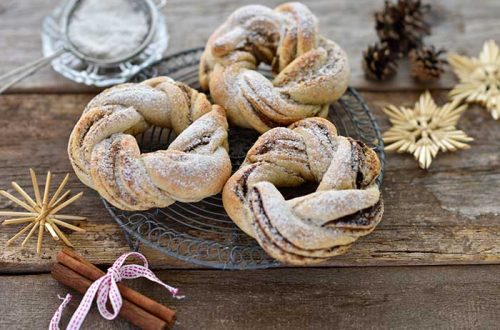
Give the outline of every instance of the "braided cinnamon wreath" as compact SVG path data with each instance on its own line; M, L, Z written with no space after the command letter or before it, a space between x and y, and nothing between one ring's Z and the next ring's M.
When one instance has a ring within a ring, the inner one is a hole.
M230 122L235 125L255 129L262 133L274 127L289 125L298 120L310 117L327 115L329 105L342 96L348 85L350 70L346 54L336 43L319 34L317 19L304 4L294 2L281 5L274 9L259 5L244 6L236 11L210 36L200 62L199 73L201 86L205 90L209 90L214 102L224 107ZM255 70L261 62L271 65L275 76L271 81Z
M143 210L155 207L165 207L177 201L194 202L220 192L231 173L231 164L228 153L227 129L228 127L224 109L217 105L211 105L205 95L182 83L176 82L167 77L158 77L136 84L121 84L106 90L91 100L71 133L68 145L68 154L76 174L83 183L96 190L109 202L120 209L129 210ZM142 154L133 135L143 132L152 125L172 129L178 136L167 149Z
M345 252L354 241L371 232L381 220L383 209L379 189L375 181L381 170L379 159L375 152L361 142L346 137L338 136L335 126L324 118L309 118L297 122L286 128L275 128L263 134L249 151L244 162L228 181L223 190L223 204L231 219L245 232L256 239L267 253L281 262L300 265L322 262L331 257ZM319 183L316 192L286 201L276 187L291 187L299 185L307 181Z

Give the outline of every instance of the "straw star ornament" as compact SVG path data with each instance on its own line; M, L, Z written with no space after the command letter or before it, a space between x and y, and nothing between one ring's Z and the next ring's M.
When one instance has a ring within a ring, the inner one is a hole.
M439 151L455 151L459 149L466 149L470 147L467 143L473 140L462 131L456 129L456 125L461 115L466 109L467 105L460 105L458 100L446 104L439 108L432 98L429 92L425 92L416 103L413 109L391 105L387 106L383 110L388 116L390 121L393 126L383 134L383 139L386 144L385 151L407 152L413 155L421 168L425 169L429 168L433 159L437 155Z
M31 178L35 196L35 200L28 195L16 182L12 182L12 186L22 197L24 201L18 198L4 190L0 190L0 194L26 210L28 212L6 211L0 211L0 216L9 216L14 218L4 220L2 225L23 224L28 223L20 231L7 241L6 245L9 245L25 233L28 232L21 245L23 247L38 229L37 254L41 253L43 234L45 230L49 232L55 241L61 239L67 246L73 246L64 233L60 230L59 226L80 232L86 231L63 220L85 220L84 217L69 215L58 214L58 212L78 199L82 196L82 192L66 200L71 191L69 190L62 194L64 188L69 178L69 174L67 174L57 189L53 196L49 199L49 194L52 177L50 170L47 174L43 195L41 195L36 175L34 171L30 169Z
M492 117L496 120L500 118L500 47L492 40L485 43L481 52L478 58L462 56L457 54L449 54L448 59L460 81L450 93L451 98L462 100L468 103L476 103L482 105L491 113Z

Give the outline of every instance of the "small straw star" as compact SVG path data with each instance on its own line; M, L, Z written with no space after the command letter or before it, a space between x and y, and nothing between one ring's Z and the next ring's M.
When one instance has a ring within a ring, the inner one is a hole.
M460 81L450 93L451 98L462 100L468 103L476 103L482 105L491 113L492 117L496 120L500 118L500 47L492 40L485 43L479 57L468 57L455 54L450 54L447 59Z
M69 173L65 176L53 196L49 200L49 194L52 177L50 170L47 174L43 195L41 195L36 175L34 170L30 169L31 178L35 196L35 200L26 193L16 182L12 182L12 187L23 197L24 201L18 198L4 190L0 190L0 194L23 208L29 212L5 211L0 211L0 216L9 216L14 217L3 221L2 225L7 225L27 223L20 231L7 241L6 245L9 245L25 233L28 232L21 244L24 247L27 242L38 229L37 254L41 254L41 250L44 230L48 231L55 240L61 240L68 246L73 246L64 233L60 230L59 226L64 227L79 232L85 232L85 230L64 221L65 220L85 220L86 218L78 216L59 214L57 213L81 197L83 192L80 193L66 200L71 191L69 190L61 194L69 178Z
M383 134L383 139L386 144L385 151L407 152L413 154L418 163L421 168L426 169L430 166L433 158L437 155L440 150L444 152L449 151L455 151L459 149L466 149L470 147L467 143L474 140L462 131L455 128L461 115L466 109L467 105L459 106L460 99L439 107L436 105L429 92L425 92L412 109L390 105L382 109L389 117L390 122L393 126Z

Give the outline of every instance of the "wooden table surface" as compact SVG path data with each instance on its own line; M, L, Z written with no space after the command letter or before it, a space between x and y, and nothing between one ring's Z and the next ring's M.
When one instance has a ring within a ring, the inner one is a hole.
M470 150L438 155L429 171L420 170L410 155L388 154L383 191L386 207L383 221L371 235L361 239L345 254L320 267L310 268L287 268L253 271L223 271L197 268L147 249L141 249L161 278L171 284L180 287L187 296L185 300L173 300L151 283L137 279L130 285L178 310L178 329L285 329L378 328L444 329L499 328L500 318L500 122L495 122L484 109L474 106L469 108L458 125L475 139ZM51 169L58 179L72 170L66 154L68 136L81 111L98 90L71 82L53 72L51 68L46 68L0 97L0 187L9 189L11 180L28 187L28 170L31 166L41 172ZM347 49L353 68L352 85L361 91L384 131L390 126L380 107L388 103L412 105L423 90L429 89L440 104L447 101L447 92L456 81L449 71L437 84L423 85L413 82L404 63L398 77L386 83L374 83L364 79L360 64L361 51L376 39L372 13L383 5L383 1L313 0L305 2L319 18L321 31ZM42 256L35 255L35 239L24 248L13 246L0 248L0 329L45 329L60 300L56 297L69 291L50 277L49 271L61 246L46 237ZM432 2L433 35L425 40L439 47L470 55L476 55L486 39L500 40L500 0L442 0ZM41 56L40 25L56 2L48 0L26 1L0 0L0 74ZM79 224L87 233L69 233L69 237L83 255L96 264L107 266L128 248L122 232L107 213L97 194L80 183L73 174L68 185L74 191L85 191L84 197L71 208L71 213L86 216ZM164 12L167 16L171 39L167 54L202 45L213 30L235 9L251 0L225 1L169 0ZM87 329L131 328L125 321L107 322L93 309L85 324ZM19 229L15 226L1 226L0 246ZM0 209L15 209L11 203L1 198ZM76 298L63 318L63 325L78 302ZM281 1L265 1L271 7Z

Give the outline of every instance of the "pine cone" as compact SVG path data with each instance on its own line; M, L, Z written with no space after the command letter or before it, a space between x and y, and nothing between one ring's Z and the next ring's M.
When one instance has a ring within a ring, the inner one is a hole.
M439 79L441 75L444 71L444 66L447 62L443 59L439 57L446 52L442 49L437 51L433 45L428 47L424 46L420 48L412 50L409 54L409 59L411 71L411 76L415 78L422 81L427 81Z
M375 28L380 39L388 44L392 51L401 55L407 54L409 51L422 45L422 41L423 37L430 34L430 26L424 19L425 14L430 10L430 5L422 5L421 0L398 0L397 4L386 0L385 5L383 10L375 13L375 19L376 23Z
M363 53L363 68L367 77L371 79L378 80L386 80L394 76L397 70L397 64L396 59L394 55L386 43L376 43L373 45L368 47Z

